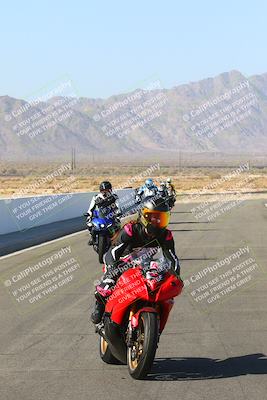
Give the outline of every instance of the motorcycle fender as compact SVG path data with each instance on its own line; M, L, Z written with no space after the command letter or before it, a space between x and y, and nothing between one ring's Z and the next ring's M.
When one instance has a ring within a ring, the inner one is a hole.
M101 229L98 233L99 236L108 236L108 231L106 229L102 228Z
M127 348L122 334L121 331L120 325L116 324L108 319L105 323L105 327L104 329L107 342L108 341L110 349L112 353L118 360L124 364L126 364L127 360Z
M132 328L136 328L138 327L140 314L143 312L157 313L156 309L152 307L143 307L136 313L131 317L131 324Z

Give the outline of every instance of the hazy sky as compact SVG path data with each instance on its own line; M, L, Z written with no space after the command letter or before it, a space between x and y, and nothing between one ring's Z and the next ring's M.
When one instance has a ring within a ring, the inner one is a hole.
M150 0L119 1L115 0L75 1L48 0L42 1L12 0L14 1L1 1L0 24L1 43L0 48L1 62L0 95L7 94L14 97L24 98L62 76L67 75L71 78L81 96L94 97L104 97L141 87L143 82L153 77L160 79L164 88L201 79L234 69L238 69L246 75L267 72L266 62L267 16L267 1L261 0L247 1L171 0L154 1Z

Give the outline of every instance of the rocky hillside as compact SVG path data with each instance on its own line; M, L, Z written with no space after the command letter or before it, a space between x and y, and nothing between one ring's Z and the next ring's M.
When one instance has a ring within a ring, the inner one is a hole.
M72 147L76 149L77 158L84 159L101 158L105 161L109 158L140 159L145 156L156 157L162 154L167 158L180 152L189 153L263 154L267 152L267 74L247 78L237 71L232 71L218 76L168 89L162 89L158 81L152 82L147 87L138 89L133 92L111 97L107 99L95 99L71 97L54 97L45 102L20 100L5 96L0 97L0 160L62 159L70 155Z

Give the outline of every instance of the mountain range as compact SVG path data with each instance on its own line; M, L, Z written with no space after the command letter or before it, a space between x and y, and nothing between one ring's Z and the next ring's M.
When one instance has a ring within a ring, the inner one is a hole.
M75 147L76 157L82 160L116 160L120 159L128 160L163 157L165 159L175 159L179 153L188 154L267 154L267 74L255 75L247 78L239 72L234 70L217 76L167 89L161 88L160 81L155 80L145 87L105 99L94 99L72 96L62 96L52 97L47 100L28 101L5 96L0 96L0 160L56 160L68 158Z

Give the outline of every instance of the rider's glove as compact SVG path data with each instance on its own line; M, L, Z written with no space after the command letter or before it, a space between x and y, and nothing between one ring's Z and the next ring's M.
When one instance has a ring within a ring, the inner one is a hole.
M178 277L180 277L180 267L179 260L173 270L175 275Z
M88 213L88 215L86 219L86 223L87 225L91 222L92 218L92 213Z

